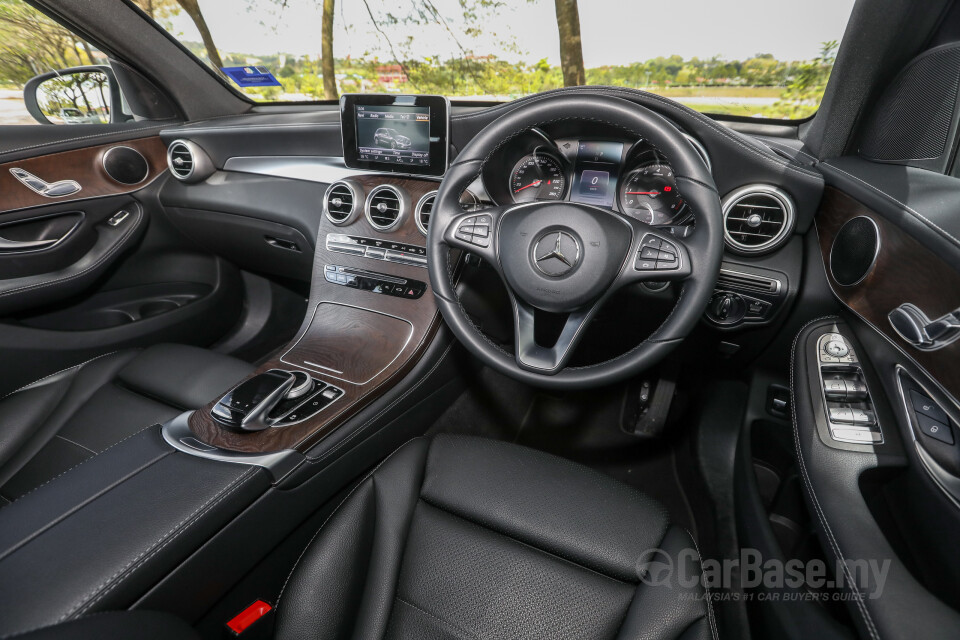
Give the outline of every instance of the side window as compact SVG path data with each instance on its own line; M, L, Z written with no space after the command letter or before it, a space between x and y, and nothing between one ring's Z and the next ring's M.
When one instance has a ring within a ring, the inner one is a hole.
M57 125L104 124L129 120L130 116L124 113L123 102L117 82L106 55L22 0L0 0L0 125L52 124Z

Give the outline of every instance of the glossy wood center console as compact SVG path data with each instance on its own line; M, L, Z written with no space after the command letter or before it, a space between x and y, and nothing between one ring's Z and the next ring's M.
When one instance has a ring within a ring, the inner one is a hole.
M335 225L325 217L321 220L314 263L311 292L306 317L295 339L257 369L257 373L271 369L300 370L344 390L344 395L312 418L296 424L250 433L231 431L211 418L210 411L218 398L211 398L210 405L193 413L189 420L189 427L201 441L223 449L251 453L263 453L287 449L304 451L330 433L395 384L417 363L435 335L441 321L430 286L426 268L331 251L326 248L326 234L344 234L425 247L426 239L415 224L415 206L422 197L440 186L436 181L364 175L352 179L363 187L365 199L374 187L388 183L406 193L408 205L400 223L390 231L382 232L371 225L362 211L351 224ZM428 283L421 297L413 299L372 292L328 282L324 274L328 264L379 273L389 276ZM317 202L317 215L322 216L321 203Z

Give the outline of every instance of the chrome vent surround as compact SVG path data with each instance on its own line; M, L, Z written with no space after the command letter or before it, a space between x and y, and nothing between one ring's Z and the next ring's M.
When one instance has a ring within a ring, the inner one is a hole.
M349 181L339 181L330 185L324 194L323 203L324 215L335 225L346 225L354 220L362 205L362 192L359 186Z
M423 196L417 204L415 211L415 221L418 228L425 237L428 234L429 222L438 192L432 191Z
M184 141L180 140L176 140L169 146L167 154L168 165L171 172L177 179L184 180L190 179L194 172L196 161L193 152L188 144Z
M792 198L784 191L774 186L762 184L753 184L737 189L726 196L722 203L725 242L732 251L742 254L756 254L768 252L776 248L788 239L795 223L795 208Z
M402 220L408 208L406 195L394 186L384 184L371 189L366 201L365 213L368 221L373 227L381 231L387 231L396 227Z
M716 286L718 290L734 289L769 294L778 294L781 289L781 282L778 280L752 274L725 269L721 269L718 278Z

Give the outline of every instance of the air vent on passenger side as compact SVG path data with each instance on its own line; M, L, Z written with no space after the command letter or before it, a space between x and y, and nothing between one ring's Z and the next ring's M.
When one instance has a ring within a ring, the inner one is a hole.
M728 247L735 252L743 254L756 254L770 251L781 245L789 237L795 222L795 208L791 197L780 189L769 185L756 184L743 187L732 192L725 197L722 204L725 240Z
M405 195L398 189L390 185L381 185L371 190L366 203L366 216L371 225L381 231L386 231L394 228L399 224L407 208Z
M428 234L429 222L436 199L438 191L431 191L422 197L418 203L415 212L415 221L418 228L425 236Z
M344 225L353 221L361 208L362 192L359 186L351 181L339 181L330 185L325 193L323 203L324 213L328 219L336 225Z
M187 182L196 182L204 179L214 172L214 165L202 148L187 140L177 139L168 146L167 157L168 167L175 178Z

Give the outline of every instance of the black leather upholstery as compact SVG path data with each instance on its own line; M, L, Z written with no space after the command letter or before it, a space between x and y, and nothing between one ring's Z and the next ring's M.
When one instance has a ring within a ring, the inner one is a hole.
M0 505L6 504L72 467L148 426L165 421L184 411L202 406L250 373L254 368L245 362L196 347L169 344L114 352L39 380L0 400Z
M199 640L200 636L186 623L175 617L164 613L141 611L128 611L97 614L55 626L43 628L17 636L21 640L132 640Z
M285 586L278 603L278 638L409 638L432 639L475 638L710 638L713 632L712 616L700 586L646 584L639 579L650 550L661 549L676 567L685 558L694 560L686 569L699 576L699 561L688 533L669 524L664 509L654 501L615 480L562 459L501 442L462 437L444 436L410 441L363 481L334 513L304 553Z

